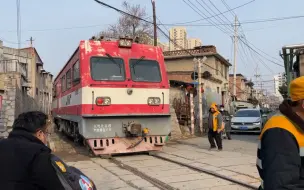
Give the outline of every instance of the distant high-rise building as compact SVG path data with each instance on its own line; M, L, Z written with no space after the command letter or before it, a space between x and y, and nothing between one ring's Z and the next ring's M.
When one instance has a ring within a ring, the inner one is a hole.
M173 27L175 28L171 28L169 32L170 41L169 44L169 49L170 51L186 49L187 47L187 35L186 28L182 27Z
M163 52L168 51L169 51L169 44L167 43L160 43L159 41L158 46L160 46L163 51Z
M279 93L279 88L285 84L286 80L285 73L279 73L279 74L274 76L274 85L275 95L280 96L281 96L280 91Z
M160 41L157 37L157 46L162 47L160 48L164 51L169 51L169 47L168 43L164 43L160 42ZM154 45L154 38L148 35L145 35L144 38L144 42L149 45Z
M197 38L190 38L188 39L187 40L187 49L193 49L195 47L203 45L202 44L201 40Z

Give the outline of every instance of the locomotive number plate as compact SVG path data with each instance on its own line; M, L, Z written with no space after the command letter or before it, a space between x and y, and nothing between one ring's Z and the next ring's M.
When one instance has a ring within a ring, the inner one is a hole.
M112 127L111 124L96 124L92 126L94 127L93 128L94 132L98 132L102 133L104 132L108 132L112 131Z

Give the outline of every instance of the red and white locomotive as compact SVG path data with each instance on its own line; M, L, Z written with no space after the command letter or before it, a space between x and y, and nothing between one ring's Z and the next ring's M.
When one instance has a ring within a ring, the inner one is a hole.
M55 79L54 84L54 96L52 110L52 114L55 122L60 130L72 137L77 141L82 140L95 155L110 155L118 153L123 153L160 150L165 143L167 137L171 130L170 119L169 92L169 85L167 77L163 54L161 48L142 44L135 43L132 39L126 38L121 38L115 41L97 40L87 40L81 41L77 49Z

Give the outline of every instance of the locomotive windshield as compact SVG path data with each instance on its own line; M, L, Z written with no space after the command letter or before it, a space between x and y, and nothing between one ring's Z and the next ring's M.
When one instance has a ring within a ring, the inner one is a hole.
M124 81L125 79L125 72L124 63L123 59L119 58L114 58L110 56L106 57L92 57L91 60L91 76L93 80L102 81Z
M154 60L136 59L131 59L129 63L131 74L131 76L133 81L142 82L160 82L161 80L161 75L159 66L158 62Z

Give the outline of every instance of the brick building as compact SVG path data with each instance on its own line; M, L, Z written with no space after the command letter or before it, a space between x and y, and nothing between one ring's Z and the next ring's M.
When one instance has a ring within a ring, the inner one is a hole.
M241 74L236 74L236 96L237 100L247 101L253 94L253 83L250 81L246 79L246 77ZM231 74L229 76L229 90L231 94L232 96L234 91L233 85L234 81L234 76L235 75Z
M21 113L27 111L39 110L48 114L50 112L52 96L52 74L51 74L43 69L43 63L35 48L16 49L4 46L2 41L0 41L0 114L0 137L7 136L13 124L14 118Z

